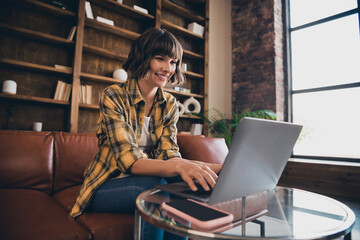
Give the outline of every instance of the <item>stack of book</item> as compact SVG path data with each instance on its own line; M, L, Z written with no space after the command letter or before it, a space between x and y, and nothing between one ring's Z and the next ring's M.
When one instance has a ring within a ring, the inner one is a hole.
M67 83L59 80L57 83L57 86L55 92L54 99L56 100L65 101L69 101L70 99L70 95L72 87L72 84Z
M90 85L81 85L80 88L80 93L79 97L80 99L80 103L88 104L92 104L92 86Z

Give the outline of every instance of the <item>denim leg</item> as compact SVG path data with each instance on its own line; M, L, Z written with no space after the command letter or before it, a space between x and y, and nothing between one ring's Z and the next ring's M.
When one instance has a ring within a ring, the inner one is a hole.
M152 189L155 185L167 183L164 179L160 177L146 176L130 176L128 177L112 179L102 185L99 190L95 194L89 207L88 211L94 212L113 213L118 213L133 214L135 210L135 203L137 196L141 193L146 190Z
M144 191L151 189L156 185L167 183L165 179L160 177L146 176L130 176L122 178L112 179L102 185L95 195L88 209L89 212L118 213L133 214L135 211L136 204L135 204L137 196ZM145 240L162 240L164 237L164 230L156 227L147 222L142 219L141 225L142 239ZM167 233L165 239L188 239L181 237L179 238L173 234Z

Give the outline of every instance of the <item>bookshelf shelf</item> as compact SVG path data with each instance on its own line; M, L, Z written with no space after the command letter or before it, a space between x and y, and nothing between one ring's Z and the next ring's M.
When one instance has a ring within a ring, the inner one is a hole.
M170 10L175 12L182 16L186 17L194 21L204 22L206 20L205 17L198 15L189 10L182 6L178 5L178 4L167 0L163 0L162 4L162 8L163 7Z
M56 74L71 75L73 71L69 70L59 69L57 68L43 65L26 62L17 60L7 59L0 59L0 65L5 65L12 66L18 68L36 71L52 73Z
M175 95L182 96L192 97L199 98L204 98L204 96L199 94L189 93L182 92L171 89L164 88L164 91L168 92Z
M22 101L28 101L41 103L52 104L68 106L71 104L67 101L61 101L48 98L38 97L33 96L29 96L14 94L0 93L0 98L3 99L8 99Z
M76 17L76 13L71 11L47 4L43 2L35 0L24 0L22 1L13 1L13 4L17 4L18 5L23 6L39 11L56 16L62 17L70 19L74 19Z
M126 29L115 26L113 26L99 22L95 20L89 19L87 18L85 21L85 25L88 27L94 28L94 29L110 33L116 35L120 37L123 37L131 40L135 40L136 38L140 36L140 34L134 32Z
M100 48L95 46L87 45L89 44L84 44L83 48L85 52L87 52L95 54L111 59L115 60L124 61L127 59L127 56L125 55L115 53L106 49Z
M110 84L118 83L120 81L113 78L102 76L94 74L86 73L81 73L80 75L82 79L90 80L92 81L99 82L103 83Z
M23 28L17 27L13 27L9 25L1 23L0 24L0 31L4 33L7 33L24 37L31 39L43 41L56 44L60 44L66 46L74 46L74 42L69 40L65 38L60 37L45 33L42 33L35 31Z
M154 16L138 11L131 7L127 5L118 3L114 1L106 0L94 0L90 1L93 2L104 7L105 7L110 10L115 11L119 13L124 14L130 17L149 21L150 20L154 20L155 18Z
M191 38L194 39L204 40L204 37L196 34L189 30L177 25L165 20L162 20L161 25L166 28L179 34L186 35L186 36Z

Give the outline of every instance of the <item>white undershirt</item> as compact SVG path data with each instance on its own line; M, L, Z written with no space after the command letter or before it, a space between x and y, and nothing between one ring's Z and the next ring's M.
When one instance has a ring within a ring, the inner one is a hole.
M144 122L142 128L142 136L141 136L139 148L144 151L147 152L149 152L153 146L153 143L149 133L149 127L150 117L146 117L145 115L144 120Z

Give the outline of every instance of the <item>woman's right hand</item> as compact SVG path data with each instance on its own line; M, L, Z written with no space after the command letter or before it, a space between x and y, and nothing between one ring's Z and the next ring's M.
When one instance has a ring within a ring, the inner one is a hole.
M217 175L222 168L222 164L211 164L198 161L184 159L178 158L173 158L166 161L170 165L171 169L175 171L178 176L179 174L182 178L189 186L194 192L198 189L193 181L196 181L207 191L214 187L218 177Z

